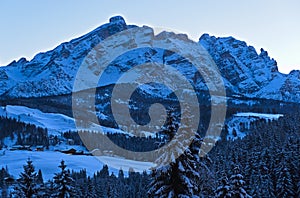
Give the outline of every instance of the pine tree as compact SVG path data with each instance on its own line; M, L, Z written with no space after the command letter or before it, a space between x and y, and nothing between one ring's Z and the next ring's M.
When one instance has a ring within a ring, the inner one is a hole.
M51 198L53 193L54 195L55 190L53 181L50 180L46 182L45 185L44 197L50 198L50 196Z
M60 165L58 166L61 170L61 172L55 174L54 179L54 194L53 194L55 197L64 198L76 197L76 193L73 185L74 180L73 179L70 175L70 173L66 168L65 162L62 160Z
M122 197L126 197L126 187L127 187L125 183L126 180L125 179L124 173L122 169L120 169L118 173L118 182L117 189L118 187L117 191L119 192L119 196L120 198ZM149 185L148 184L143 186L145 189L145 186Z
M24 170L25 171L20 174L20 178L18 180L18 184L15 186L14 191L14 195L16 195L18 197L23 197L30 198L37 194L38 186L36 182L37 176L33 165L31 160L29 158L27 161L27 165L25 165L23 166Z
M149 196L154 197L197 197L200 192L199 184L200 176L200 169L203 167L207 168L201 161L199 156L199 152L202 140L198 134L193 134L193 136L189 136L191 132L188 126L183 126L182 135L177 139L172 138L169 144L175 144L171 146L172 149L164 151L160 157L157 161L159 165L152 173L153 180L150 183L150 188L148 192ZM175 134L174 130L178 124L173 122L176 120L174 118L169 121L167 134L171 134L171 138ZM183 141L187 141L191 143L189 147L184 148L185 143L187 143ZM183 153L178 158L174 157L179 153Z
M231 193L231 187L229 182L227 176L225 176L221 179L221 183L220 185L217 189L215 193L215 197L218 198L230 198L232 196Z
M4 187L3 186L5 183L5 178L9 176L10 176L8 172L8 169L6 165L6 168L2 167L0 171L0 187Z
M40 169L39 170L37 176L37 183L41 185L44 184L43 179L42 173Z
M109 170L107 165L104 165L102 169L103 170L100 170L99 176L102 178L109 178Z
M120 169L118 173L118 180L123 183L124 183L125 179L124 173L122 169Z
M108 187L107 192L107 196L110 197L119 197L118 194L120 192L117 192L117 177L113 174L115 173L112 173L109 179Z
M199 183L200 179L200 173L201 165L207 169L206 165L202 164L199 158L198 153L193 153L189 148L180 157L176 159L168 165L161 166L152 172L153 179L150 185L149 195L156 197L197 197L200 193Z
M1 197L3 198L7 198L8 196L8 191L5 181L2 187Z
M87 184L87 193L85 197L88 198L97 198L97 197L94 185L90 177L88 177Z
M245 180L244 182L244 177L240 174L240 170L238 166L235 166L234 169L234 176L233 174L230 178L231 184L231 191L230 193L233 198L250 198L251 196L247 194L247 193L244 188Z
M264 162L261 162L260 167L259 181L256 181L256 183L259 183L260 187L258 192L256 193L260 193L260 196L263 196L268 194L271 197L275 197L275 190L274 190L272 181L271 176L272 178L272 173L270 171L266 166Z
M283 166L279 174L279 176L276 188L277 188L277 197L285 198L290 197L294 197L295 194L293 190L293 185L290 173L288 169L284 166Z

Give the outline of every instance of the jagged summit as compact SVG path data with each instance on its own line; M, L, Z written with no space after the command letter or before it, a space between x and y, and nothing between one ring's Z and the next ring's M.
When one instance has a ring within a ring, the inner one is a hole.
M126 23L123 17L121 16L114 16L110 18L109 21L111 23L122 23L126 25Z
M228 87L235 88L230 91L238 92L251 97L256 96L255 93L259 91L269 84L272 81L278 78L283 78L283 76L278 70L277 63L274 59L270 58L265 50L261 49L261 53L258 54L253 46L248 46L246 42L238 40L232 37L225 37L217 38L214 36L209 36L208 34L204 34L199 40L199 43L203 45L208 51L215 61L221 72L226 81Z
M29 61L25 58L23 57L21 58L17 61L15 61L15 60L8 64L7 66L13 66L19 64L24 64L28 62Z
M37 54L32 60L28 61L24 58L14 61L7 66L0 68L0 97L12 98L27 97L36 97L69 94L72 92L73 82L79 67L85 57L92 48L108 37L124 30L135 27L135 25L127 25L122 16L114 16L109 19L108 23L102 25L85 35L67 42L61 44L54 49L47 52ZM217 37L204 34L200 37L199 42L209 53L217 65L223 78L227 91L228 95L239 95L249 97L274 99L279 100L295 102L300 102L300 88L299 71L292 72L288 75L282 74L278 71L277 62L262 48L259 55L253 46L248 46L246 42L238 40L232 37ZM138 62L142 60L151 61L169 57L159 56L165 51L147 52L142 51L140 55L132 55L128 59L124 59L122 64L128 65L133 62ZM180 66L181 62L179 60L175 60L177 56L169 56L170 63L178 63L178 68L182 68L182 73L193 73L186 67ZM179 34L178 39L189 40L186 36ZM149 34L149 28L145 28L145 39ZM159 37L167 37L168 33L164 33L156 36ZM155 58L149 59L149 54L156 54ZM117 75L112 72L111 76ZM192 75L191 78L196 78Z

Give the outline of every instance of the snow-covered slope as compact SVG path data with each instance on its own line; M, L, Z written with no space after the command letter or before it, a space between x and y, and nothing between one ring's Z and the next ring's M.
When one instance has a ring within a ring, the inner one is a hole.
M23 122L32 124L38 127L47 128L49 135L59 135L63 132L80 130L99 131L106 133L120 133L130 135L130 134L121 130L105 127L101 126L96 123L92 123L85 128L80 128L76 127L75 123L74 118L69 117L62 114L54 113L44 113L37 109L34 109L22 106L16 106L8 105L4 107L0 107L0 116L8 117L17 119Z
M119 32L137 26L127 25L121 16L111 17L110 22L97 28L91 32L79 38L63 43L51 51L37 54L30 62L23 58L4 67L0 67L0 97L5 98L25 98L68 94L72 93L74 80L79 67L90 50L102 41L112 35ZM276 61L270 58L265 50L261 49L260 55L256 51L253 46L248 46L245 42L237 40L231 37L219 38L205 34L199 39L199 44L203 45L207 50L216 63L220 70L227 90L227 94L232 94L249 97L254 97L296 102L300 102L300 84L299 71L293 71L289 75L281 74L278 70ZM190 66L179 56L162 49L150 49L142 48L142 49L129 52L115 60L113 66L106 76L102 78L101 85L105 85L113 83L121 73L129 67L147 62L158 62L170 64L195 83L200 90L208 89L198 75L195 75L194 68ZM143 27L144 31L139 39L152 39L153 30L148 27ZM178 34L176 40L169 39L170 44L177 46L179 40L189 40L186 36ZM156 36L156 38L163 39L168 39L169 34L174 34L165 32ZM115 44L119 42L126 42L126 37L121 41L115 41Z

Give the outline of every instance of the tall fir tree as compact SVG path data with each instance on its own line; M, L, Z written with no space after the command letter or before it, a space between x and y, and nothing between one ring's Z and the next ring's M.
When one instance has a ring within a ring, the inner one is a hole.
M245 183L243 175L240 174L240 170L238 166L235 166L233 172L234 174L230 177L231 187L231 191L230 193L233 198L251 198L251 196L247 194L247 193L244 188Z
M216 189L215 196L217 198L231 198L232 194L231 193L231 188L230 184L226 175L222 177L220 183L219 187Z
M45 182L45 186L44 184L45 188L44 193L44 197L49 198L51 197L54 191L54 184L52 180L47 180L49 181Z
M67 165L66 167L64 160L62 160L60 165L58 167L62 170L58 173L56 173L53 179L54 179L54 189L53 196L56 197L61 198L65 198L76 197L76 193L73 182L74 182L73 178L70 176L70 172L67 170L66 169Z
M87 192L85 197L88 198L97 198L97 197L94 184L90 177L88 177L87 182Z
M37 176L37 183L41 185L44 184L42 173L43 172L39 169Z
M287 167L285 167L285 163L281 169L280 168L279 177L277 183L276 189L277 191L277 197L285 198L289 197L293 197L296 195L294 191L293 192L293 187L292 178L289 171Z
M21 173L16 186L15 186L13 194L17 197L20 197L31 198L37 195L38 190L38 186L36 182L37 178L37 174L31 160L29 158L27 161L27 164L23 166L24 172Z
M204 167L207 168L200 160L199 152L202 140L196 132L192 132L190 128L187 123L187 126L182 126L181 134L178 139L174 138L170 140L169 144L171 145L167 150L162 152L161 156L159 157L157 161L159 165L152 173L153 180L150 183L150 188L147 194L152 197L198 197L200 193L199 183L200 177L200 169ZM176 133L175 129L179 124L174 121L173 114L171 118L168 122L167 130L166 134L170 134L170 137L174 137ZM187 147L183 147L187 142L191 144ZM178 156L178 153L182 154L177 158L174 156ZM181 118L184 119L193 119L191 118Z
M2 187L1 196L3 198L7 198L8 196L8 188L5 182L4 183Z

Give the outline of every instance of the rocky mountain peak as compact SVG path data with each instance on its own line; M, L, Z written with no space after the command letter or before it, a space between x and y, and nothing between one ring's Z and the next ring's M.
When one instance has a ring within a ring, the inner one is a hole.
M244 94L252 94L259 90L279 75L277 64L275 60L270 58L265 50L261 49L261 53L258 55L254 47L252 46L248 46L246 42L238 40L232 37L217 37L207 35L209 34L205 34L199 38L199 43L206 48L218 66L224 78L228 80L229 87L236 87L238 92L242 92Z
M119 32L136 26L127 24L122 16L114 16L109 19L109 23L104 24L87 34L62 44L50 51L37 54L30 62L24 58L13 62L6 67L0 67L1 84L0 96L9 98L24 97L36 97L67 94L71 94L75 76L83 60L93 47L94 47L105 39ZM292 72L288 75L281 74L278 70L276 61L270 57L266 51L262 48L259 55L253 46L249 46L246 42L238 40L233 37L217 37L204 34L199 38L199 43L206 49L213 59L221 72L228 95L236 94L251 97L268 98L280 100L299 102L300 96L294 93L300 91L300 86L299 71ZM178 60L179 56L174 56L166 57L162 50L153 58L158 60L164 58L171 63L176 64L181 71L187 73L194 73L189 68ZM127 62L138 62L137 58L148 60L149 53L140 53L141 56L132 55ZM154 31L150 28L144 28L145 33L140 35L151 39ZM175 33L163 32L155 37L161 39L167 39ZM175 34L178 39L184 41L189 41L188 37L183 34ZM196 78L194 82L198 82ZM117 74L110 74L114 76ZM199 86L202 86L200 82Z
M110 18L109 21L111 23L120 23L126 25L126 23L123 17L121 16L114 16Z
M300 81L300 71L298 70L292 70L289 75L289 76L293 76L299 79Z

